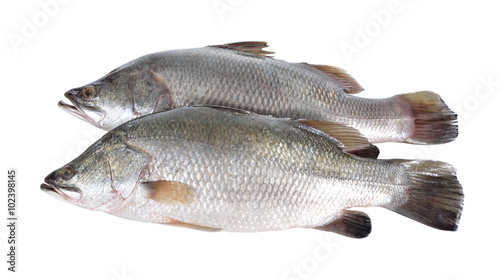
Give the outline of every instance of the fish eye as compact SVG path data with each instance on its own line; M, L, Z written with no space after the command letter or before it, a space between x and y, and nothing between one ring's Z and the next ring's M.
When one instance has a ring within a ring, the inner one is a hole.
M61 169L61 176L64 180L68 180L72 178L76 173L75 172L72 168L68 166L69 167L65 167L62 171Z
M95 97L97 92L96 92L95 88L91 86L86 86L88 87L84 87L81 92L82 96L87 99L91 99Z

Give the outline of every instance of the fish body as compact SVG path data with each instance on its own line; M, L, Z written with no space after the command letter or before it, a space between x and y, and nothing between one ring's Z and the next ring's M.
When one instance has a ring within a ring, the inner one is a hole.
M362 98L352 94L364 90L347 72L335 67L302 63L291 63L269 57L262 49L268 46L263 42L243 42L201 48L174 50L146 55L121 66L102 78L83 87L72 89L65 95L74 105L69 105L61 101L59 107L101 128L109 130L131 119L155 112L193 105L216 105L242 109L261 114L284 118L317 120L340 123L356 128L372 142L402 142L422 144L443 143L451 141L457 136L456 116L446 105L437 94L425 91L379 99Z
M52 195L85 208L104 211L117 216L133 220L193 227L200 229L246 232L277 230L301 227L322 229L353 237L365 237L371 232L370 218L364 213L347 209L352 207L381 206L392 210L433 227L448 230L456 229L462 206L463 195L453 167L445 163L432 161L379 160L355 156L342 151L337 140L324 132L298 121L259 115L234 109L205 107L184 107L177 109L148 115L128 122L109 132L73 161L48 175L41 189Z

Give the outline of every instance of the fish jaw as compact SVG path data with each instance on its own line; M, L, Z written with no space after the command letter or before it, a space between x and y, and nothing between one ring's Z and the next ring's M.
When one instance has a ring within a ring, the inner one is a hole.
M78 102L77 102L75 97L76 95L75 90L70 90L63 95L74 105L67 104L63 101L59 101L58 107L72 115L80 119L85 121L98 127L102 127L101 122L105 117L105 112L97 109L82 105Z
M57 185L47 180L41 185L41 189L45 192L51 196L63 201L69 202L77 205L82 197L82 192L78 188L57 186Z

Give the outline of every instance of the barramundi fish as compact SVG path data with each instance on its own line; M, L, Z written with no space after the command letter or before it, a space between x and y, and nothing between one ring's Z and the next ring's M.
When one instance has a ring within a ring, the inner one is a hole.
M354 94L364 90L348 73L337 67L304 63L291 63L270 57L270 52L263 50L268 45L264 42L241 42L200 48L173 50L146 55L122 65L96 81L68 91L65 95L72 105L60 101L59 106L66 111L98 127L109 130L129 120L152 113L192 105L216 105L242 109L261 114L284 118L313 120L335 122L353 127L367 137L371 143L388 142L402 142L418 144L446 143L455 139L458 134L457 117L436 93L425 91L403 94L381 99L362 98Z
M351 127L319 121L294 120L261 115L232 108L196 106L180 108L148 115L127 122L110 131L78 157L46 177L41 189L55 197L85 208L102 211L127 219L217 231L251 232L303 228L314 228L359 238L367 236L371 230L371 221L367 214L349 208L356 207L381 206L429 226L443 230L456 231L463 203L463 193L454 168L447 163L425 160L377 159L361 157L344 152L344 148L367 140ZM333 129L336 135L343 135L344 143L328 134Z

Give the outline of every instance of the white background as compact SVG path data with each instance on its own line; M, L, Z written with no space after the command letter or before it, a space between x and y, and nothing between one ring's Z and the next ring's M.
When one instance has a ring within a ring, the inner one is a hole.
M500 279L498 268L499 237L498 204L500 189L498 178L498 121L500 100L499 7L493 5L494 1L426 1L275 1L253 0L157 1L29 1L3 1L0 8L1 30L2 124L1 167L4 182L0 186L0 217L6 217L6 169L12 167L18 168L18 273L7 272L7 233L6 220L0 224L0 279L104 279L108 280L149 279L437 279L441 280ZM245 40L267 40L276 58L294 62L335 65L348 70L366 90L359 96L382 97L421 90L434 90L459 114L460 134L455 142L438 146L421 146L398 144L381 144L381 158L427 158L449 162L456 166L465 194L465 206L458 232L446 232L435 230L384 209L370 208L365 210L372 217L373 231L367 239L355 240L330 233L304 229L252 234L230 233L211 233L125 220L100 212L94 212L59 201L43 193L39 188L45 176L80 153L104 132L60 110L56 105L66 91L97 79L123 63L148 53L172 49L197 47Z

